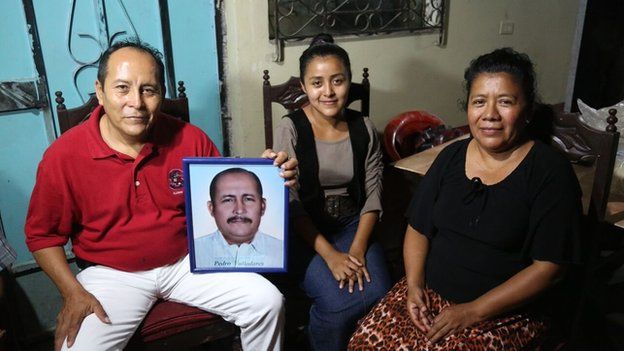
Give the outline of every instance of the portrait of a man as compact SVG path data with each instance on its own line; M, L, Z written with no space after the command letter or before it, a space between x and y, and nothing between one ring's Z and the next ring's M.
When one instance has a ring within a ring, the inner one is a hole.
M260 231L259 227L266 210L267 202L263 194L263 189L261 181L255 173L242 168L235 167L226 169L216 174L210 183L209 198L206 204L207 214L213 217L216 224L217 230L211 233L196 238L194 245L196 267L202 269L206 268L223 269L236 267L253 268L279 268L283 267L284 244L282 240Z

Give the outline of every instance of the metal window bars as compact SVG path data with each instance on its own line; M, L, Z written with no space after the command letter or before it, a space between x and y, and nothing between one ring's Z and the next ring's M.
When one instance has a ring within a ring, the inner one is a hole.
M443 44L446 5L444 0L269 0L269 38L276 41L276 61L283 61L282 53L285 40L299 40L312 37L319 33L328 33L335 36L384 34L404 31L409 32L433 32L438 31L440 35L439 43Z

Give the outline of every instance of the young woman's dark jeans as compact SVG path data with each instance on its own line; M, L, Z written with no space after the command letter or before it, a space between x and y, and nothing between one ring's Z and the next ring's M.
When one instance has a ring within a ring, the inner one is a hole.
M356 282L353 293L349 293L347 285L339 290L339 284L334 278L325 261L307 245L304 246L296 234L291 236L294 242L290 254L290 263L291 273L298 272L301 280L300 286L313 301L310 311L309 332L310 342L314 350L331 351L345 350L349 339L355 328L356 322L366 314L372 306L382 298L391 287L391 282L382 250L379 244L373 243L369 248L366 254L366 265L371 277L371 283L364 282L364 290L360 291ZM330 232L323 232L328 241L332 243L336 249L342 252L348 252L355 235L359 221L358 215L341 229Z

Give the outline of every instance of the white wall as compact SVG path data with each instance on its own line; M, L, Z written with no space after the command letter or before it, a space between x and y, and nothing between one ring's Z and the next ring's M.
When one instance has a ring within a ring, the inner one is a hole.
M577 0L450 0L448 38L446 47L437 47L438 34L411 34L354 38L336 38L337 43L349 51L355 81L360 81L362 67L369 67L371 86L371 117L380 131L394 115L407 110L426 110L438 116L451 125L465 124L458 102L464 95L462 85L464 70L472 58L500 47L509 46L528 54L536 65L538 88L544 102L560 102L564 100L574 33L579 5ZM284 51L285 58L283 63L272 62L275 48L268 38L268 8L266 0L229 0L223 2L226 31L225 70L225 81L227 92L227 104L232 121L232 155L255 156L264 148L264 138L262 100L262 70L269 69L272 83L277 84L298 73L298 58L309 42L288 42ZM515 27L514 35L498 35L500 20L514 21ZM283 112L274 105L274 125Z

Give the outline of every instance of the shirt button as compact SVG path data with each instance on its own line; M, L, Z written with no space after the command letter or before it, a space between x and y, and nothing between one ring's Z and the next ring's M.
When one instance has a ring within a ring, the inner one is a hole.
M135 181L135 185L137 188L140 184L140 181L138 180Z

